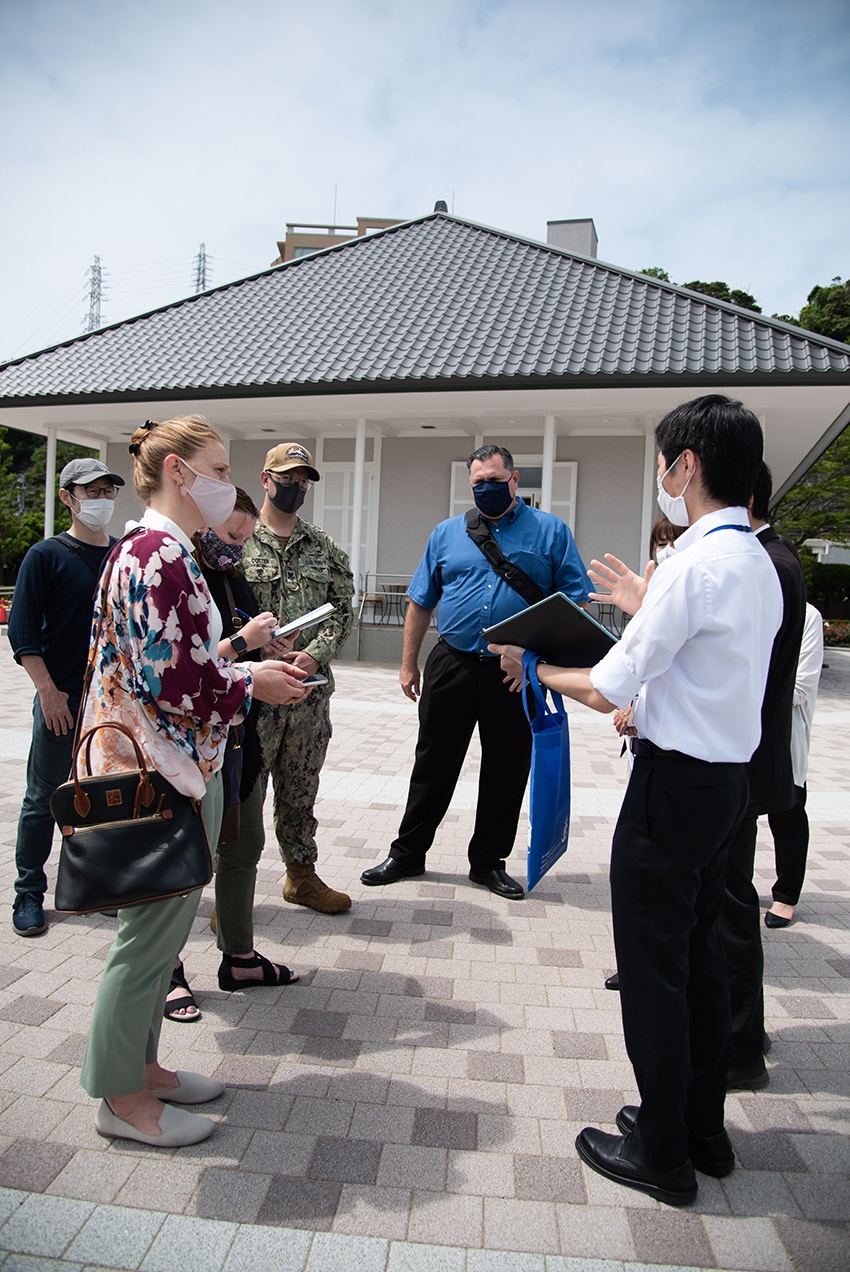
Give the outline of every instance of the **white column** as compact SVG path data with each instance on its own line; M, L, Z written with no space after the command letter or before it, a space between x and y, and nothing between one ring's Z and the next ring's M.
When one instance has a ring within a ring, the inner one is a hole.
M366 418L358 418L356 422L354 479L352 498L352 522L350 563L354 579L355 594L353 603L356 609L359 602L361 560L362 516L365 469L366 437Z
M555 460L555 416L548 413L544 418L541 493L541 511L551 512L553 484L553 467Z
M640 544L638 550L638 561L637 572L642 574L649 557L648 552L650 531L658 514L656 508L656 481L657 465L654 430L656 420L646 420L647 433L645 438L644 457L643 490L641 517Z
M54 534L55 522L54 514L56 491L56 461L57 439L55 428L48 428L47 434L45 482L44 519L44 539L50 538Z

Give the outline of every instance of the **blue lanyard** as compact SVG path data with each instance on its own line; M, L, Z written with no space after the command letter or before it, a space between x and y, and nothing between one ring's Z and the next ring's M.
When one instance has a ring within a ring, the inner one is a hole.
M749 525L745 526L737 524L727 524L718 526L706 532L705 538L712 533L723 530L734 530L746 533L752 533L752 529Z

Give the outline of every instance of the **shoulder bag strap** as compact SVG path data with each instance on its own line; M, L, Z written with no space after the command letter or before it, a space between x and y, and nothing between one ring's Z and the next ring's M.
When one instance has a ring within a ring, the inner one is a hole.
M547 594L518 565L512 562L505 556L486 523L481 517L477 509L471 509L465 514L466 532L488 561L495 572L530 605L535 604L544 599Z

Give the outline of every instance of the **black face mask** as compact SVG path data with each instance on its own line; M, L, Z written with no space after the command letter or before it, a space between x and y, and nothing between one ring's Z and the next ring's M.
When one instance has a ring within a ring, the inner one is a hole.
M285 514L295 513L302 505L307 494L297 483L287 487L280 484L271 477L274 492L268 491L269 499L278 510Z

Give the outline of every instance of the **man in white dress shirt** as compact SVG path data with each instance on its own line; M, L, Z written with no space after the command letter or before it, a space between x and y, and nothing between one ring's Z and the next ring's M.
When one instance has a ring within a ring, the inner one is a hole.
M659 504L673 524L686 526L674 555L641 579L622 568L635 595L622 606L635 615L617 645L591 670L538 667L541 683L605 713L636 700L632 718L634 765L613 839L610 875L613 922L625 1039L641 1098L641 1106L627 1106L616 1116L620 1136L585 1127L575 1143L581 1158L598 1173L670 1204L688 1204L698 1193L694 1168L720 1178L734 1168L735 1158L723 1122L731 1027L727 977L718 928L728 847L747 805L746 764L759 742L761 705L773 641L781 619L782 600L776 572L750 530L746 509L764 444L758 419L738 402L712 394L676 407L657 426ZM504 670L516 680L520 673L516 648L502 649Z

